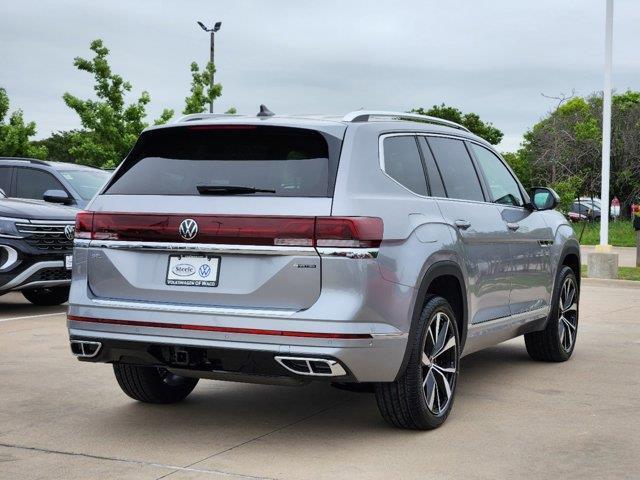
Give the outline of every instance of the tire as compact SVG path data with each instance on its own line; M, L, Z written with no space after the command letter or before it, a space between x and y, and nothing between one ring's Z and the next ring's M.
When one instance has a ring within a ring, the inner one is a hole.
M59 305L68 301L69 293L69 286L59 287L43 288L23 290L21 292L24 297L30 302L35 305L42 306L48 306Z
M379 410L385 421L396 427L405 429L428 430L439 427L447 418L453 405L457 378L460 353L459 349L460 343L456 317L450 305L443 297L429 296L422 311L416 331L409 339L410 356L406 369L396 381L376 384L375 394ZM434 335L439 341L434 342Z
M187 397L193 390L198 382L197 378L186 377L175 375L163 368L131 365L116 363L113 366L114 373L119 385L123 392L133 399L144 403L165 404L176 403Z
M551 362L563 362L568 360L571 356L575 347L578 327L579 287L574 272L568 266L562 266L557 276L551 309L545 330L525 334L525 344L528 353L533 360Z

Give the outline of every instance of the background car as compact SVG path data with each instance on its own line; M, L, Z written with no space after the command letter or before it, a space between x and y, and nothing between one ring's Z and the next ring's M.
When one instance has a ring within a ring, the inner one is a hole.
M600 203L593 202L589 199L579 199L574 201L568 213L569 218L573 221L584 220L599 220L601 216Z
M73 237L73 226L77 208L48 204L43 201L9 199L4 196L4 192L0 188L0 295L13 291L21 291L26 299L37 305L56 305L67 301L71 276Z
M81 209L85 207L89 201L106 182L110 176L110 172L86 166L74 164L25 158L0 157L0 187L9 198L17 198L39 200L73 206Z

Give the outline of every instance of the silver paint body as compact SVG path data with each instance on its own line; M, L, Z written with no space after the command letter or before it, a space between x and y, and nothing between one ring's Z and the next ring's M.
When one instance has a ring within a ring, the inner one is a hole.
M68 322L69 332L74 338L113 339L269 351L276 355L330 357L340 360L360 382L393 381L402 367L414 311L423 279L434 265L446 261L456 265L463 274L468 311L464 355L546 325L557 269L566 245L579 246L565 217L554 211L534 211L486 202L476 202L416 195L385 174L381 137L398 134L447 136L481 144L495 152L485 141L460 129L405 121L345 122L321 119L272 117L267 119L227 118L224 122L313 128L344 139L333 198L242 197L97 195L88 207L91 211L183 214L187 217L200 214L339 216L372 216L384 219L384 239L378 251L335 252L329 249L190 244L186 245L76 240L69 313L76 316L259 329L337 333L369 333L373 339L327 339L284 337ZM168 253L176 248L217 253L221 256L219 287L209 289L164 285ZM472 225L464 231L454 223L462 218ZM507 223L518 223L517 231L508 230ZM317 268L295 268L301 262ZM212 120L190 121L204 125Z

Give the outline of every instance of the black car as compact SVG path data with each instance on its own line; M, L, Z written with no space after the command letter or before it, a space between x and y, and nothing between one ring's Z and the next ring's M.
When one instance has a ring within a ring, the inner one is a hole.
M77 209L33 200L18 200L6 198L0 188L0 295L13 291L21 291L25 298L35 305L55 305L63 303L68 299L71 272L74 222Z
M89 201L106 182L110 176L111 172L76 164L48 161L26 158L0 157L0 187L7 197L14 198L41 200L84 208Z

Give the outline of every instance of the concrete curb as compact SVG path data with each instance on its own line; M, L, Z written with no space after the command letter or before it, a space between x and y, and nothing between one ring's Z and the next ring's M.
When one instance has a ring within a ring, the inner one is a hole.
M640 281L625 280L611 279L606 279L594 278L582 277L581 282L586 285L601 286L617 288L631 288L640 289Z

